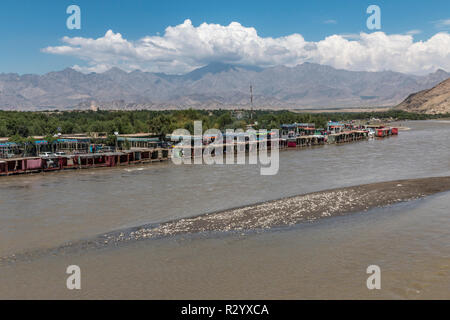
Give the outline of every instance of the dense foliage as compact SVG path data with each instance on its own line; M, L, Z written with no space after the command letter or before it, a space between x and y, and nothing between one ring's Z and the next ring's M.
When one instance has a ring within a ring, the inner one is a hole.
M258 110L251 113L247 110L230 111L226 110L183 110L151 111L146 110L138 111L100 111L96 112L90 111L81 112L77 111L71 112L24 112L0 111L0 137L13 137L18 140L32 136L45 136L49 137L59 132L63 134L69 134L89 132L106 132L111 135L116 131L122 134L142 132L151 132L161 135L169 134L179 127L193 131L193 120L202 120L204 130L211 128L223 129L230 128L245 128L247 124L257 123L256 128L264 128L268 129L279 128L282 123L302 122L315 123L317 127L324 127L329 120L336 121L355 119L369 119L373 118L405 120L415 120L432 119L442 117L449 117L450 115L433 115L417 114L394 110L384 112L326 113L305 113L286 111L272 111Z

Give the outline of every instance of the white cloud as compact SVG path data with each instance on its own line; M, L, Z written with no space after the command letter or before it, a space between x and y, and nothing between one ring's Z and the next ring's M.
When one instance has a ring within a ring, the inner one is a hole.
M360 34L352 33L346 33L342 34L338 34L338 36L340 36L346 39L351 40L359 40L360 38Z
M410 30L405 33L408 35L414 35L421 34L422 32L421 30L417 29L412 29L414 30Z
M434 21L435 26L439 29L448 29L450 26L450 19L442 19L440 20Z
M77 37L63 37L63 45L44 48L43 52L77 57L85 61L85 65L74 67L78 70L85 72L102 72L114 66L130 71L138 68L145 71L173 73L184 73L205 65L213 61L265 67L279 65L293 66L305 62L313 62L351 70L371 71L392 70L401 72L421 74L435 71L438 67L450 71L450 35L446 32L437 33L426 41L414 41L412 33L404 35L388 35L382 32L364 33L350 37L346 35L332 35L316 42L307 42L300 33L277 38L260 37L255 29L233 22L227 26L204 23L195 28L189 19L182 24L168 27L163 35L147 36L136 41L125 40L122 35L109 30L104 36L96 39Z
M331 19L327 20L326 21L325 19L324 24L337 24L337 20Z

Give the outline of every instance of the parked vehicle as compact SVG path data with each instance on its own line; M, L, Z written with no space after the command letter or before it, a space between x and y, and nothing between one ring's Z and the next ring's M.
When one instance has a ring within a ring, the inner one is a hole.
M64 156L67 154L64 152L56 152L55 155L58 156Z
M46 158L54 156L54 154L50 152L43 152L39 154L39 157L46 157Z

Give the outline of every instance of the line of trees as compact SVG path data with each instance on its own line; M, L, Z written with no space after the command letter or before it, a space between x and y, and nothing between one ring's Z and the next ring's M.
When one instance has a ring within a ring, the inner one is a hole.
M229 128L236 129L240 128L244 129L249 124L257 123L256 129L263 128L268 129L279 128L282 123L302 122L315 123L317 127L325 127L328 120L337 121L378 118L382 119L415 120L433 119L443 117L449 117L450 115L432 115L409 113L404 111L392 110L384 112L326 113L301 113L285 111L255 110L251 115L249 110L199 110L190 109L184 110L151 111L147 110L135 111L101 111L95 112L91 111L55 112L30 112L0 111L0 137L11 137L18 142L26 142L30 136L44 136L49 139L57 133L70 134L89 132L105 132L111 135L115 132L126 134L141 132L151 132L162 136L170 133L179 128L187 129L193 132L193 121L202 120L204 129L215 128L222 130Z

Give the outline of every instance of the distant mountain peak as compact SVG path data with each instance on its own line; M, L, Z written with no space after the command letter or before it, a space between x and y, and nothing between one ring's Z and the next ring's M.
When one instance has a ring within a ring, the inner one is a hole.
M103 73L104 74L110 75L113 74L119 74L124 75L122 74L127 74L127 72L117 67L113 67Z
M212 70L224 70L231 69L235 67L235 65L218 61L214 61L203 67L204 68Z
M224 72L233 71L237 71L241 69L258 72L264 69L254 66L242 65L232 64L220 62L212 62L207 65L194 70L184 75L185 78L192 80L198 80L207 74L216 74Z
M236 70L236 67L233 65L220 62L212 62L212 63L194 70L186 74L184 77L193 80L198 80L207 74L217 74L223 72L232 70Z
M60 71L59 72L59 73L68 74L78 74L79 72L73 68L72 67L68 67Z
M435 74L448 74L447 71L446 71L441 68L437 69L434 73Z

